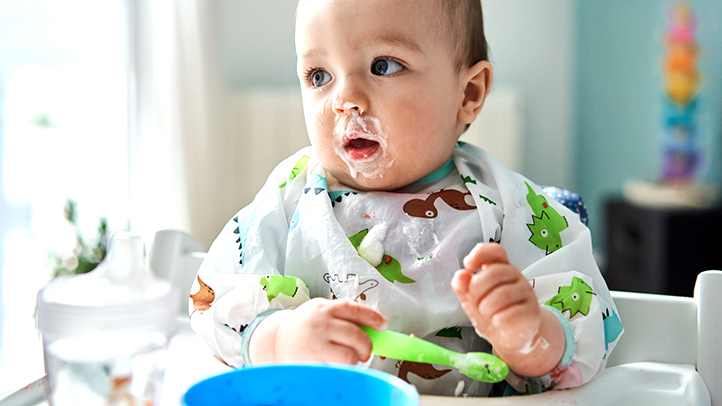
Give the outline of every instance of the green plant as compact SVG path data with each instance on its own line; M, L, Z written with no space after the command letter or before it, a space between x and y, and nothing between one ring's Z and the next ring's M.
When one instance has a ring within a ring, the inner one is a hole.
M64 215L67 221L73 226L76 239L76 247L69 253L53 253L51 257L53 262L53 277L66 275L83 274L92 271L104 258L106 254L107 235L108 231L107 226L107 219L103 218L99 220L97 240L90 244L85 241L83 237L77 222L77 205L75 201L68 199L64 208Z

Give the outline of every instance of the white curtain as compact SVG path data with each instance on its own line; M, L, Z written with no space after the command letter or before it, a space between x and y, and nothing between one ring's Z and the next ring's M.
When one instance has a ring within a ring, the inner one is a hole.
M156 230L171 228L189 232L208 246L235 209L229 195L231 176L228 163L232 160L229 136L225 126L224 97L221 91L215 35L213 31L216 2L211 0L130 0L132 65L135 78L131 78L131 107L129 154L130 178L129 185L130 230L142 235L149 244Z

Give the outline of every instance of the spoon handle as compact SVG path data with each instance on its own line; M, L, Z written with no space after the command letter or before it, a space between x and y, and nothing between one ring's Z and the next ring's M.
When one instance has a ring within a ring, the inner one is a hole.
M454 360L463 354L457 353L422 339L392 331L377 331L367 327L360 327L367 332L373 344L373 348L372 353L376 355L405 361L420 362L453 366Z

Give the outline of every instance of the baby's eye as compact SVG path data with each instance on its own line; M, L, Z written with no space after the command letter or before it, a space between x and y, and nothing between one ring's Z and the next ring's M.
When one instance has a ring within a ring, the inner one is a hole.
M371 73L378 76L390 75L401 71L405 69L401 64L393 60L388 58L383 57L381 58L377 58L372 64L371 69Z
M320 87L326 84L331 81L332 77L329 73L323 70L319 69L315 69L310 72L308 76L311 83L314 87Z

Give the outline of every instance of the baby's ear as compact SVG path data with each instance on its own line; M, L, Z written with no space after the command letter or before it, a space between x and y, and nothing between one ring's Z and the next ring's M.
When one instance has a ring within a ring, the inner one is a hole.
M460 73L460 77L463 88L463 99L457 115L457 119L466 124L470 124L475 120L483 105L490 88L492 81L492 69L491 64L487 61L480 61Z

